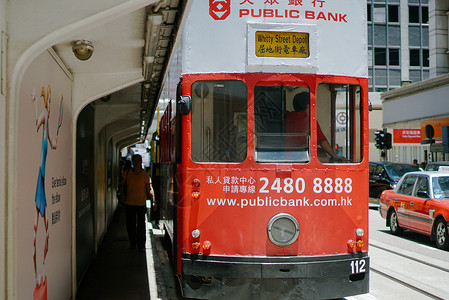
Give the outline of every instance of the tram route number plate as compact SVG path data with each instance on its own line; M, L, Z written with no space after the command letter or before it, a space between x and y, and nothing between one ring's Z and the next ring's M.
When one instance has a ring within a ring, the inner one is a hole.
M359 260L352 260L350 264L351 272L351 274L364 273L366 272L366 261L365 259L361 259Z
M286 32L264 31L255 31L255 54L259 57L275 57L298 58L305 58L309 57L309 33L299 32Z

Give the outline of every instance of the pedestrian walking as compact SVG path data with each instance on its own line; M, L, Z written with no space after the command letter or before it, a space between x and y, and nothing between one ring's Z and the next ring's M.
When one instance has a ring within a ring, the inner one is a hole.
M142 157L138 154L132 156L132 161L133 167L128 173L126 177L122 177L122 181L121 184L126 186L126 192L123 204L125 205L126 225L127 231L130 243L130 248L133 249L137 248L142 251L145 249L146 237L146 225L145 216L147 211L146 202L148 198L153 202L152 207L155 209L153 188L151 186L148 173L142 168Z

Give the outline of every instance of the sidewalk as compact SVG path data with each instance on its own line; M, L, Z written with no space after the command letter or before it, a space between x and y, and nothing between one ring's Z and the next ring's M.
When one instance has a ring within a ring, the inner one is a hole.
M91 264L77 291L77 300L119 300L146 300L150 299L150 285L154 285L156 279L152 251L152 237L148 233L147 240L147 248L145 252L130 249L126 229L124 207L119 205L113 219L99 248L97 256ZM153 290L152 294L157 296L157 288L153 286ZM154 300L160 297L153 297Z

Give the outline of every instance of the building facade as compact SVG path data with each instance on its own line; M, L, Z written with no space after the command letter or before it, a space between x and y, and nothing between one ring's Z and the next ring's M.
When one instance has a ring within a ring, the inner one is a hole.
M368 22L367 26L368 38L368 55L370 99L373 105L373 110L370 115L370 138L372 142L370 149L370 160L376 160L385 159L402 162L411 162L415 159L421 162L448 159L449 154L444 155L438 151L441 145L433 146L429 144L422 144L426 139L424 128L428 123L435 124L435 129L438 134L435 138L437 143L441 143L441 126L444 126L449 101L445 87L448 83L445 76L449 72L448 65L448 20L449 0L367 0ZM385 158L384 153L374 147L374 130L385 128L393 135L393 148L387 152Z
M367 26L368 38L368 61L370 81L369 82L370 92L383 92L403 86L405 84L418 82L429 78L429 0L368 0L367 3L368 22Z

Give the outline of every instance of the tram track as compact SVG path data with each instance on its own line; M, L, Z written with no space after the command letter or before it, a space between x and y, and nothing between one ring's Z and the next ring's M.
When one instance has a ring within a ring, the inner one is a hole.
M431 262L423 256L404 250L394 249L374 243L370 243L371 261L370 271L408 289L413 290L423 296L433 299L446 299L449 294L449 287L446 286L449 279L449 265L441 260L441 265L436 261Z
M417 292L433 299L442 300L446 298L442 298L436 295L419 288L397 278L381 271L375 268L371 267L371 269L370 270L376 273L393 281L411 289L416 291Z
M428 266L433 267L442 271L449 273L449 268L442 267L432 263L407 255L391 249L370 243L369 246L371 247L375 247L384 251L391 252L389 253L395 254L402 257L415 261Z

